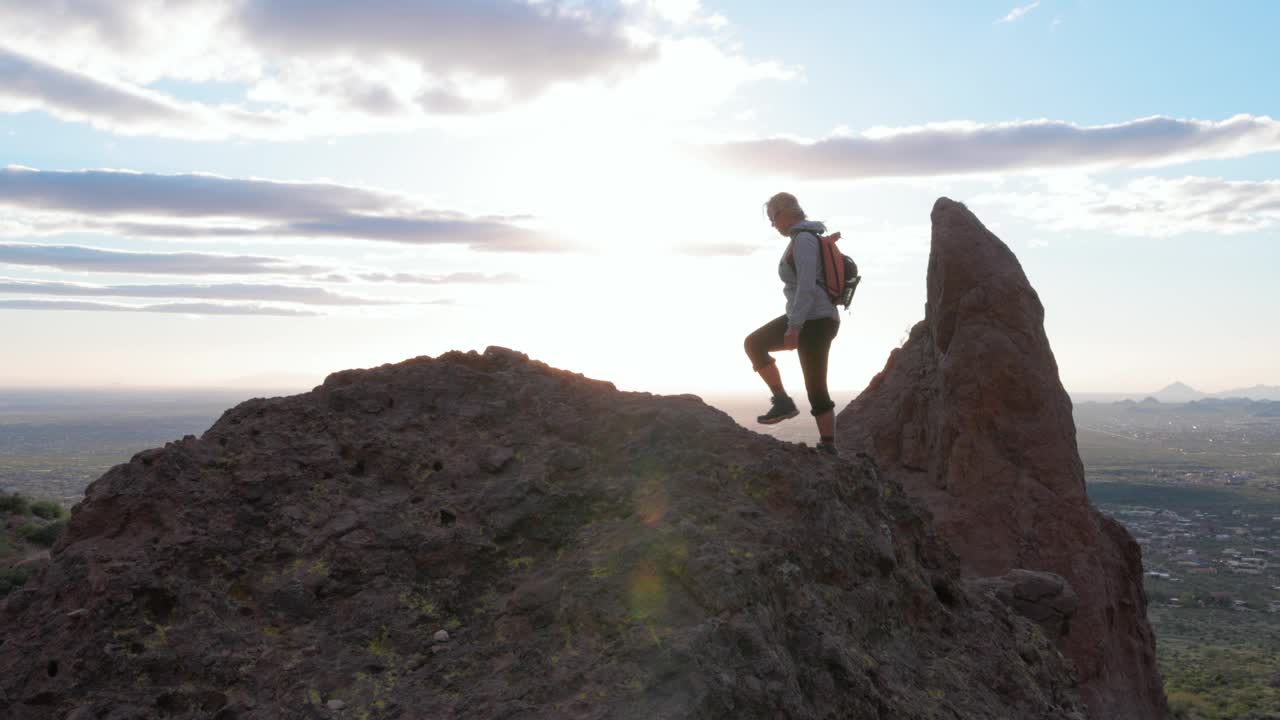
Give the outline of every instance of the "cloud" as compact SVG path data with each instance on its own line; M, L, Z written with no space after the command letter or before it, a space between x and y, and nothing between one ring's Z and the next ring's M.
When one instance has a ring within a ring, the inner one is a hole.
M37 109L113 132L207 140L240 137L280 140L457 126L478 113L522 128L539 101L572 101L578 113L609 112L613 99L643 95L643 114L685 116L736 91L742 82L795 74L776 64L749 62L722 30L728 21L705 10L698 0L371 0L357 4L332 0L135 0L113 3L102 0L59 0L55 2L0 3L0 25L6 32L0 55L0 113ZM211 86L226 102L210 103L200 95ZM687 106L686 87L699 85L695 108ZM675 72L679 78L653 86L654 77Z
M1014 7L1006 16L997 20L996 23L1010 23L1018 20L1036 8L1040 5L1040 0L1036 0L1026 5Z
M374 0L356 4L334 0L135 0L124 4L95 0L61 0L55 3L0 3L0 27L5 27L5 48L0 49L0 113L42 109L66 120L83 121L114 132L205 139L244 136L280 139L412 127L449 115L499 112L523 105L565 85L616 84L660 59L665 41L699 28L718 29L725 21L688 0ZM238 104L215 105L178 99L183 84L212 83L238 88ZM164 93L152 85L171 80Z
M278 257L225 255L206 253L163 253L118 251L71 245L43 245L19 243L0 243L0 265L41 267L71 272L92 272L159 275L288 275L304 277L312 281L327 283L348 283L353 282L435 285L472 284L506 284L522 282L523 278L513 273L488 274L475 272L458 272L443 274L371 271L351 271L347 274L334 272L332 267L298 264ZM131 287L166 288L189 288L198 286L156 285ZM242 287L268 288L276 286L264 285L246 285ZM284 296L263 299L289 301ZM177 296L192 297L180 290ZM158 290L150 293L158 297Z
M235 28L228 22L237 3L214 0L131 0L125 3L108 0L57 0L53 2L0 2L0 26L5 27L5 45L63 67L94 68L99 75L116 78L131 84L148 84L164 77L197 81L231 81L249 79L261 71L258 61L231 35Z
M177 275L229 275L284 274L306 275L327 271L321 267L291 264L288 260L271 257L184 252L178 253L129 252L68 245L45 245L10 243L0 243L0 264L42 267L75 272L102 272Z
M0 300L0 310L114 311L123 312L173 313L199 315L246 315L300 317L314 317L322 314L310 311L252 305L228 305L208 303L174 303L140 306L134 306L82 301L67 301L23 300Z
M466 101L522 101L540 94L556 83L604 75L651 61L656 56L652 47L638 44L624 33L627 18L621 6L610 7L604 3L530 2L506 0L371 0L356 4L334 0L246 0L235 19L241 33L256 48L286 54L293 62L323 61L336 56L376 65L400 60L419 72L424 85L417 94L454 97Z
M0 47L0 109L10 112L24 111L42 106L57 116L72 120L92 120L96 117L110 117L140 125L172 123L182 119L184 111L159 96L93 79L88 76L64 70Z
M263 284L234 283L205 285L180 284L116 285L111 286L45 281L27 281L0 277L0 293L11 294L89 297L182 298L187 299L286 302L313 305L340 306L362 306L398 304L394 301L369 299L338 294L321 288Z
M482 273L466 272L461 272L444 275L430 275L411 273L382 273L361 273L354 276L360 281L375 283L398 283L436 285L451 284L505 284L518 282L522 279L518 275L511 273L505 273L494 275L486 275Z
M444 244L465 245L477 250L538 252L565 249L558 242L501 218L477 217L454 211L425 208L415 199L382 191L327 183L293 183L192 174L164 175L110 170L40 171L11 166L0 170L0 208L7 207L22 213L16 217L16 232L43 234L82 230L136 237L179 238L212 237L250 237L373 240L419 245Z
M198 139L216 139L234 135L284 137L296 134L289 126L297 119L278 112L255 112L232 106L216 107L181 101L152 90L67 69L0 47L0 111L8 113L43 110L60 119L73 122L85 122L100 129L131 135L145 134Z
M678 246L676 250L681 254L696 257L732 257L747 256L768 247L764 245L741 243L715 243L713 244L690 244Z
M973 204L1003 205L1010 214L1051 230L1101 232L1134 237L1164 237L1192 233L1228 235L1280 230L1280 180L1260 181L1234 181L1216 178L1190 176L1181 178L1142 177L1118 186L1111 186L1089 179L1066 179L1043 185L1042 189L1013 193L990 193L974 197Z
M1042 120L989 124L960 122L891 129L874 129L857 136L838 135L814 142L777 138L723 143L706 147L713 158L730 167L753 173L807 178L844 179L1020 172L1055 168L1157 166L1210 158L1227 158L1280 150L1280 123L1268 116L1237 115L1221 122L1152 117L1108 125L1082 126L1059 121Z

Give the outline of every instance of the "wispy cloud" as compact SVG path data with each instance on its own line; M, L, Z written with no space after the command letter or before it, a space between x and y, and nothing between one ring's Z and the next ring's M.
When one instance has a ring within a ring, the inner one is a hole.
M1015 7L1005 16L997 20L996 23L1010 23L1018 20L1036 8L1040 5L1040 0L1035 0L1029 4Z
M1154 117L1107 125L1083 126L1060 121L1043 120L988 124L958 122L899 128L874 129L857 136L839 135L816 141L776 138L725 143L708 147L713 157L726 165L756 173L797 177L840 178L902 177L993 173L1084 167L1161 166L1202 159L1239 157L1257 153L1280 151L1280 123L1268 116L1237 115L1221 122Z
M0 310L25 310L90 311L164 313L200 315L243 315L301 317L315 317L321 314L311 311L251 305L226 305L210 303L172 303L138 306L82 301L38 300L16 299L18 300L0 300Z
M513 273L457 272L442 274L348 270L339 273L332 267L297 263L278 257L197 253L130 252L71 245L45 245L22 243L0 243L0 265L21 266L54 269L69 272L89 272L167 276L294 276L321 283L413 284L434 286L459 285L507 284L521 282L523 278ZM178 289L174 296L195 297L184 290L195 287L220 287L230 294L233 287L274 288L280 286L260 284L225 284L218 286L172 285L114 286L148 288L146 296L164 296L163 288ZM66 294L96 295L124 295L120 292L97 293L72 290ZM353 297L353 302L318 302L313 304L370 304ZM305 302L278 295L256 299ZM210 298L231 299L235 294L199 296ZM67 284L72 288L105 287ZM56 286L62 283L47 283Z
M41 171L11 166L0 171L0 206L19 211L16 231L25 234L49 234L83 229L134 237L182 238L195 237L241 237L375 240L419 245L458 244L482 250L539 252L563 249L560 243L500 217L478 217L455 211L426 208L412 198L377 190L325 183L295 183L201 175L163 175L109 170Z
M470 272L460 272L443 275L432 275L412 273L359 273L355 277L361 281L373 283L396 283L434 285L457 284L505 284L518 282L522 279L518 275L511 273L504 273L492 275Z
M370 299L339 294L320 288L265 284L234 283L201 285L195 284L99 285L46 281L31 281L0 277L0 293L11 294L92 297L178 298L189 299L284 302L314 305L337 306L362 306L400 304L396 301Z
M696 257L706 257L745 256L750 255L764 248L764 245L741 243L706 243L702 244L688 244L680 245L675 249L681 254Z
M1164 178L1144 177L1116 186L1089 179L1062 179L1028 191L988 193L974 197L973 204L1001 205L1009 213L1051 230L1103 232L1136 237L1165 237L1190 233L1227 235L1280 230L1280 181L1236 181L1205 177Z
M149 121L159 124L172 123L180 119L183 114L181 110L158 95L93 79L86 75L67 71L36 59L0 47L0 109L12 112L42 107L65 119L88 120L102 116L111 117L145 126Z
M214 107L182 102L154 91L58 67L38 59L0 47L0 112L46 111L62 120L87 123L101 129L127 134L147 134L206 139L220 138L230 135L271 135L287 132L288 120L278 113L249 111L233 107Z
M133 252L69 245L44 245L20 243L0 243L0 265L32 266L76 272L105 272L131 274L188 275L308 275L324 272L328 269L317 266L295 264L283 258L186 252L180 253Z

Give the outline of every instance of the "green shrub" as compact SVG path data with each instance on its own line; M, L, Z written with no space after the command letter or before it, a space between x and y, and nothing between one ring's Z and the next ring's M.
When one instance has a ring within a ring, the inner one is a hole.
M21 566L12 568L0 569L0 597L2 597L26 583L35 572L34 568L27 566Z
M18 531L23 538L30 542L47 547L52 546L65 528L65 521L61 520L45 524L29 523L20 527Z
M66 517L67 513L60 505L55 502L48 500L37 500L30 503L30 509L33 514L41 518L48 520L58 520Z
M0 493L0 512L6 512L10 514L21 515L25 515L29 514L30 510L29 500L25 496L15 493Z

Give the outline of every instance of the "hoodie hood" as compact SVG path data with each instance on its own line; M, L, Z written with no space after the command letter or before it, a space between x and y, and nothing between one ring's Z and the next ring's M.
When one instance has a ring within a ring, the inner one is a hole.
M799 231L807 231L812 232L820 236L826 233L826 225L819 221L807 220L795 224L788 230L788 235L793 235Z

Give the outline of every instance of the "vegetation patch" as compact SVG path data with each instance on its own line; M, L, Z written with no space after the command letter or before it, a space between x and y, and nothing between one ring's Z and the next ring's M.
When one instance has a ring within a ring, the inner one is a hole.
M28 566L20 566L12 568L0 569L0 597L3 597L25 584L35 574L35 569Z
M31 513L36 516L46 520L59 520L64 519L67 515L65 509L55 502L48 500L36 500L30 504Z
M5 513L14 515L25 516L30 514L30 502L28 498L22 495L15 493L0 493L0 513Z
M61 520L45 524L37 523L31 523L21 526L18 530L19 535L28 542L46 547L52 546L61 535L65 528L66 522Z
M1280 620L1273 615L1217 610L1159 609L1153 609L1152 619L1157 628L1157 655L1173 717L1182 720L1228 720L1247 717L1271 717L1280 710ZM1234 628L1229 637L1222 637L1223 627Z
M1158 508L1180 512L1200 511L1207 512L1228 512L1246 507L1252 512L1280 514L1280 494L1263 490L1192 486L1178 486L1150 483L1122 482L1090 482L1087 486L1088 495L1093 502L1101 506L1126 506Z

